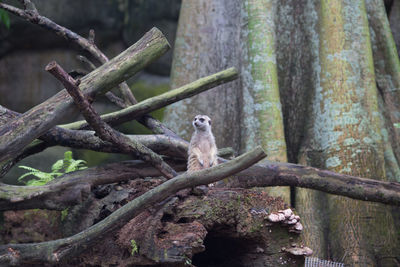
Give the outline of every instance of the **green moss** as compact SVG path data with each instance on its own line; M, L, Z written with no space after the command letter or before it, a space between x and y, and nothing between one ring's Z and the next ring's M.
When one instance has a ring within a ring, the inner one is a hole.
M249 232L251 233L255 233L261 231L264 225L263 226L262 222L257 222L259 223L254 223L252 224L250 229Z

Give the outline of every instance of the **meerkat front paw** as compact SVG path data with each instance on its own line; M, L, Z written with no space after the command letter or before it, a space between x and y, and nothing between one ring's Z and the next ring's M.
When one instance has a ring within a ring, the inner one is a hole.
M204 166L204 161L202 159L198 159L199 162L202 167Z

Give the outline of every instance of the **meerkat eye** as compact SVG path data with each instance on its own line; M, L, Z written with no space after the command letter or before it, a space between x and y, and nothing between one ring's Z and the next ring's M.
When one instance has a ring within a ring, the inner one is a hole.
M200 118L200 122L204 122L204 118Z
M194 118L194 121L198 120L196 119L198 118Z

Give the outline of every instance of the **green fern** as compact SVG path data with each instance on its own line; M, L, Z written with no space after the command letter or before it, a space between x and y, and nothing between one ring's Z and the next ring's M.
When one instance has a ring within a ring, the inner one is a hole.
M133 238L131 241L130 239L131 245L131 255L134 256L137 252L138 254L139 249L137 244L135 240Z
M44 185L56 178L66 173L72 172L74 171L86 169L86 161L82 160L74 160L72 156L72 151L68 151L64 153L64 159L57 160L51 167L52 171L50 172L44 172L34 168L26 166L20 166L18 167L29 171L18 178L18 181L21 181L30 186L39 186ZM31 175L34 176L38 179L34 179L27 181L23 181L24 178Z

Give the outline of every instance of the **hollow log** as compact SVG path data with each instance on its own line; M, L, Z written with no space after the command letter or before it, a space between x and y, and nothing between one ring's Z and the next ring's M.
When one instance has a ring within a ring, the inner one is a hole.
M60 262L61 266L189 266L258 266L302 266L305 255L310 255L311 251L302 241L301 231L295 229L295 224L291 224L285 213L296 218L296 212L292 213L288 212L288 207L281 198L273 198L265 192L255 189L230 189L210 188L203 186L193 191L189 190L180 191L174 196L142 212L121 227L104 235L100 242L76 257L68 257ZM112 212L131 199L135 198L161 183L144 179L138 179L125 184L113 186L108 196L100 199L93 197L85 203L79 209L69 210L68 219L61 223L64 236L66 227L70 231L79 231L103 217L106 212ZM82 210L90 213L91 221L82 222L77 215L82 215ZM271 218L271 214L282 214L283 220L274 222ZM6 215L6 222L12 220L11 216L17 216L14 211L11 215ZM19 216L26 216L30 211L18 211ZM43 230L38 229L40 235ZM12 248L16 252L19 248Z
M259 147L223 164L196 172L192 173L185 173L167 181L139 196L114 212L110 216L79 233L69 237L45 242L36 243L14 244L0 245L0 264L9 265L20 266L24 264L31 264L48 263L55 264L72 258L82 254L84 249L89 248L96 244L102 237L130 220L140 213L156 204L161 202L183 189L190 188L215 182L241 171L261 160L266 156L265 152Z

